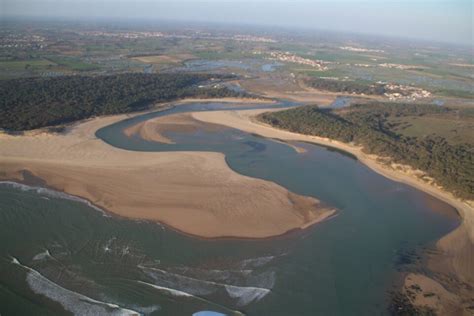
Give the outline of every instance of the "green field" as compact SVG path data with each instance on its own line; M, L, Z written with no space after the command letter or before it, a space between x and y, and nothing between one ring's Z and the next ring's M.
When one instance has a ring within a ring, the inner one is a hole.
M45 70L52 67L57 66L54 62L44 59L34 59L32 60L24 60L0 61L0 71L14 71L35 70Z
M390 118L390 123L394 123L398 126L393 129L398 133L400 133L405 136L416 137L426 137L430 135L436 135L444 138L449 142L455 144L466 143L474 145L474 118L463 117L459 117L455 115L428 115L424 116L411 116L400 118Z
M73 71L86 71L95 70L99 68L98 65L93 64L84 62L79 59L75 58L63 58L53 57L48 59L55 63L60 67L66 68Z

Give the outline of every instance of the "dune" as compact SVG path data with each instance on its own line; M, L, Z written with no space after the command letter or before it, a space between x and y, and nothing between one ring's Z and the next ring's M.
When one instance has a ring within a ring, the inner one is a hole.
M71 126L65 134L56 134L33 132L20 136L0 134L0 180L25 181L25 171L41 179L47 187L87 199L95 205L116 214L127 218L157 221L188 234L204 237L231 237L260 238L280 235L292 230L306 227L327 218L333 214L334 210L320 205L317 199L297 195L274 183L241 175L229 169L222 153L196 152L136 152L123 150L110 146L95 136L95 132L102 127L129 117L128 114L91 119Z

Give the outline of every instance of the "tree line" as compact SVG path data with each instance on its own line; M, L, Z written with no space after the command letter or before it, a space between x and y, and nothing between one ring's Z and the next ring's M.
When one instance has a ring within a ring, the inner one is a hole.
M420 138L401 135L392 130L388 118L392 116L400 117L405 116L448 113L452 109L433 105L386 103L372 103L370 104L358 104L345 109L334 110L328 109L321 109L316 106L306 106L282 111L260 114L259 119L276 127L299 133L325 137L348 143L362 146L365 152L385 157L390 157L392 162L406 164L423 171L428 175L434 178L439 184L459 197L469 199L474 199L474 167L473 148L468 144L451 144L443 137L432 135Z
M383 95L387 92L386 85L381 83L367 84L362 83L354 81L333 80L329 79L313 78L306 78L304 81L306 85L313 88L326 91L353 94L378 95Z
M157 102L163 102L186 97L222 97L231 96L235 97L244 96L245 93L233 91L224 87L215 88L207 84L214 81L210 79L226 79L231 77L226 75L206 74L149 74L127 73L107 76L70 76L47 78L25 78L0 81L0 128L10 131L18 131L62 124L98 115L125 113L145 109Z

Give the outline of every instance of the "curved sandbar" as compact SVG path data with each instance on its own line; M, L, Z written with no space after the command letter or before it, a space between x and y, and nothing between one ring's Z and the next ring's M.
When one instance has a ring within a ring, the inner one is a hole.
M124 134L129 137L136 136L146 140L169 144L175 143L165 135L166 132L184 132L191 133L200 130L208 132L217 132L225 128L224 126L215 124L207 123L194 119L189 113L181 113L179 114L175 114L163 116L141 122L124 129Z
M24 169L44 180L47 186L87 199L96 205L124 217L158 221L189 234L205 237L236 237L259 238L274 236L321 221L333 214L334 210L322 207L316 199L297 195L274 183L241 175L233 171L227 166L223 154L204 152L133 152L112 147L96 137L95 132L100 128L129 117L127 114L93 119L72 126L67 134L30 133L20 136L0 135L0 179L23 181Z
M463 282L473 287L474 281L474 203L470 201L462 201L433 183L428 183L420 179L421 171L412 169L408 166L393 164L388 166L380 161L380 157L363 153L362 148L326 138L295 133L278 129L256 120L255 116L264 112L282 110L280 109L259 109L255 110L242 110L203 112L192 112L193 117L204 122L220 124L270 138L275 138L283 140L306 141L336 148L350 153L357 157L361 162L380 174L390 179L408 184L433 196L448 203L457 209L463 220L461 225L455 230L441 239L438 243L438 247L443 250L444 254L440 260L433 260L428 263L435 270L454 274ZM472 290L467 290L467 296L472 294Z

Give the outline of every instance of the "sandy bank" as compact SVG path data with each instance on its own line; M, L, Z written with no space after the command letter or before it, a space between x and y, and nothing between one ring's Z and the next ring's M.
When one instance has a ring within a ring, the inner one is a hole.
M217 103L215 102L233 103L237 108L239 105L258 104L273 104L278 102L276 101L271 99L259 98L241 98L229 97L226 97L222 98L187 98L180 102L187 102L185 103L194 102L210 102Z
M449 291L439 283L432 279L420 274L411 273L406 276L403 291L414 306L421 308L426 308L435 311L439 315L463 315L463 309L465 308L465 304L460 297L454 294Z
M192 113L194 118L207 122L220 124L239 129L266 137L287 140L307 141L337 148L355 155L360 161L375 171L391 179L408 184L450 204L457 209L463 220L460 227L443 238L438 242L438 246L447 254L442 257L444 261L444 271L448 270L455 274L462 282L474 286L474 209L472 201L462 201L434 184L426 182L419 177L421 171L414 170L407 166L393 164L389 166L380 162L380 157L364 153L361 147L355 146L325 138L300 134L277 129L255 120L254 116L260 113L269 111L267 108L257 110L248 110L205 112Z
M227 236L257 238L279 235L291 230L304 227L324 219L333 214L333 210L320 206L316 199L297 195L274 183L237 174L228 167L222 154L203 152L179 152L151 153L126 151L112 147L94 136L99 128L127 118L131 115L119 115L92 119L72 126L68 134L30 133L24 136L13 136L0 134L0 179L11 179L22 180L23 169L44 180L48 186L87 199L96 205L124 217L157 221L161 222L186 233L204 237L220 237Z
M137 136L146 140L170 144L174 142L164 135L169 132L181 132L192 133L199 130L209 132L217 132L225 127L216 124L206 123L195 119L188 113L179 113L155 118L136 124L125 129L124 132L128 137Z

